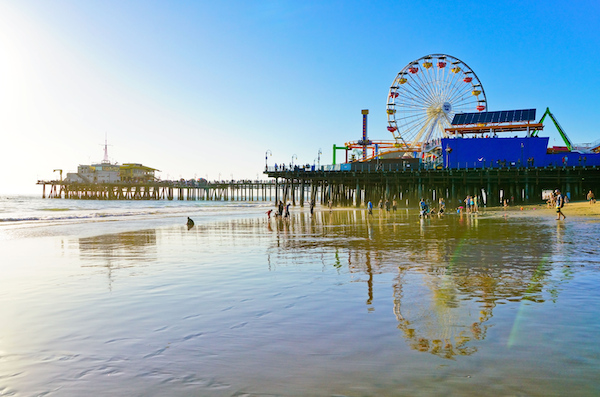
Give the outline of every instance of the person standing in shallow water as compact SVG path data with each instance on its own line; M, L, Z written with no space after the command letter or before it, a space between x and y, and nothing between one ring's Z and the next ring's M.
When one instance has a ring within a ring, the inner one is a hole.
M369 201L367 205L368 211L368 215L373 215L372 210L373 212L373 205L371 201Z
M562 207L564 207L565 199L563 195L561 193L558 189L554 192L556 193L556 198L557 220L560 220L561 216L566 220L566 216L562 213Z

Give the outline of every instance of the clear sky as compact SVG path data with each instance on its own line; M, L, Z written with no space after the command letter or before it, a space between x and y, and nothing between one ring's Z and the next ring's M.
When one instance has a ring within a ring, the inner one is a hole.
M539 117L548 106L574 142L590 142L600 139L597 115L600 104L600 1L567 1L256 1L0 0L0 111L1 157L0 193L42 193L35 180L58 178L52 170L76 171L77 165L102 161L104 137L108 135L110 161L139 163L160 169L159 177L168 178L249 179L264 178L265 152L270 149L269 164L288 162L312 164L322 149L321 165L332 162L332 145L360 139L362 128L361 109L369 109L369 136L373 139L391 139L385 113L388 90L397 73L410 62L430 53L445 53L461 59L475 71L484 86L490 110L537 108ZM561 143L550 123L542 134Z

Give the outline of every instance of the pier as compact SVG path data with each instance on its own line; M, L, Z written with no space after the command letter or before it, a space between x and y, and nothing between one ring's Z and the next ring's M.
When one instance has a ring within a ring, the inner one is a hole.
M40 181L36 182L43 187L42 198L94 200L201 200L224 201L272 201L276 194L276 181L216 181L203 184L193 183L189 181L162 181L135 183L130 182L96 183L86 183L68 182L59 180L49 181Z
M188 182L162 181L139 183L116 182L112 183L71 183L58 180L37 182L43 189L42 198L51 198L94 200L199 200L222 201L285 201L295 205L303 206L313 200L324 205L331 201L336 206L365 206L369 200L376 205L381 200L397 200L399 207L414 207L421 197L433 203L443 197L448 205L458 205L468 195L477 195L483 197L486 206L499 206L505 198L513 204L523 204L538 203L542 201L542 191L559 189L573 200L583 200L590 189L595 192L600 191L600 166L475 168L451 169L434 169L412 168L395 164L362 163L345 170L340 166L319 169L301 168L277 170L270 166L264 173L272 179L265 181L215 181L200 185Z
M506 198L512 204L520 204L541 203L543 190L560 189L563 194L568 194L571 200L583 200L590 189L595 192L600 191L600 166L544 167L526 167L434 169L409 168L396 164L357 163L353 169L343 170L340 166L335 170L316 170L300 168L289 170L276 170L270 167L265 173L276 181L277 200L297 202L302 205L310 199L325 205L331 200L335 206L364 206L369 200L375 205L381 200L397 200L399 207L415 207L422 196L433 204L443 197L449 206L459 206L467 195L476 195L482 197L486 206L500 206Z

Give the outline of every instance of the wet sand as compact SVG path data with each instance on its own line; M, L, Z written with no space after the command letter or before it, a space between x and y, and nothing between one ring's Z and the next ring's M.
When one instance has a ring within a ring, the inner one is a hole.
M168 396L288 396L503 395L600 395L600 347L595 341L600 331L600 223L569 215L570 203L565 209L567 221L555 222L553 210L492 210L479 215L449 214L442 218L419 219L416 211L378 212L369 217L364 210L317 211L313 217L296 209L288 220L252 216L197 220L195 227L187 231L185 221L133 230L0 240L2 256L0 286L3 320L0 324L0 394L19 396L43 395L70 396L92 395Z

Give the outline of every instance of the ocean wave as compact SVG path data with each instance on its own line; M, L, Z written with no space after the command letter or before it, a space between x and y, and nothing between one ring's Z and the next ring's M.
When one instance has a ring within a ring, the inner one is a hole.
M43 221L45 222L50 221L79 220L112 217L118 217L141 216L151 214L149 213L137 212L135 213L119 213L121 214L98 213L77 215L65 216L34 216L12 217L0 218L0 224L4 222L24 222Z
M235 202L231 203L220 203L220 205L178 205L154 207L154 206L132 209L128 209L119 207L113 208L92 209L70 208L38 208L33 210L13 211L4 214L0 213L0 224L27 222L45 222L78 221L90 221L102 219L130 219L133 217L153 217L196 216L226 214L244 211L261 210L266 207L272 206L272 204L263 202L257 203L246 203Z

